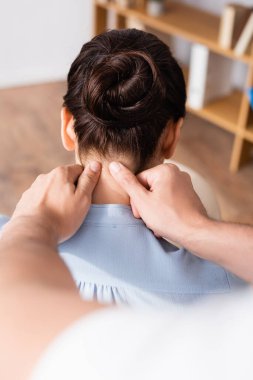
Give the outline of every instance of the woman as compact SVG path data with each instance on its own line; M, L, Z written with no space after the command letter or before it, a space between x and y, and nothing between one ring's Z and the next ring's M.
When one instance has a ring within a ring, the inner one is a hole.
M66 149L75 151L76 161L85 166L87 162L95 159L102 163L102 170L99 181L94 191L91 209L80 229L72 238L60 245L60 254L70 269L83 297L87 300L93 299L103 303L121 303L133 305L149 304L162 306L169 302L189 302L207 294L225 293L244 283L217 265L198 258L185 250L178 248L153 234L140 219L136 219L131 210L137 216L134 205L129 206L129 197L114 180L109 171L108 164L112 161L120 161L136 174L161 163L172 156L176 146L185 114L186 91L182 71L167 46L154 35L133 29L127 30L113 30L97 36L83 46L80 53L73 63L68 76L68 86L62 111L62 140Z
M206 294L226 292L242 283L238 279L220 267L195 257L188 252L154 236L141 220L134 218L129 203L129 198L116 183L111 176L108 169L109 161L119 160L135 173L159 164L172 155L176 146L185 114L186 91L182 71L167 46L154 35L133 29L126 30L113 30L97 36L83 46L80 53L73 63L68 76L68 86L62 111L62 140L66 149L75 151L77 161L85 166L87 161L93 159L99 160L103 166L99 182L94 192L91 209L85 221L76 235L60 246L61 255L69 267L84 299L95 299L101 302L124 303L134 305L145 304L162 305L168 302L187 302Z

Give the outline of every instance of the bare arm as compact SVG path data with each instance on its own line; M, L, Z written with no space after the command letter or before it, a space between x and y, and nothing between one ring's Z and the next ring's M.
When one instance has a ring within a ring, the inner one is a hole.
M95 310L99 307L91 303L84 303L80 298L70 274L57 253L57 242L73 234L82 222L90 206L91 193L99 176L99 172L94 172L87 168L83 174L80 166L74 165L69 167L58 168L47 175L40 176L31 187L23 196L17 207L11 220L4 228L0 242L0 346L0 355L1 359L0 374L0 379L27 379L29 374L37 360L50 341L66 327L78 318ZM77 186L73 185L81 173Z
M201 202L194 190L188 174L179 170L175 165L169 164L164 164L141 173L137 178L122 165L118 165L118 163L111 163L111 173L117 181L125 190L129 194L134 215L138 218L141 217L149 228L158 236L162 236L178 244L183 246L190 251L200 257L214 262L223 266L246 281L253 283L253 226L240 225L231 223L219 222L209 219Z
M82 175L82 167L76 165L69 167L59 168L45 176L39 177L28 191L24 194L15 211L11 221L4 229L0 243L0 354L1 360L0 379L26 379L43 351L51 340L76 319L98 309L97 305L82 302L77 292L68 270L58 256L56 247L59 240L63 240L73 234L81 224L90 206L91 194L100 174L87 167ZM112 173L115 178L130 195L132 207L136 217L142 217L148 226L159 236L164 236L181 244L198 255L223 265L243 278L253 282L252 257L252 227L238 226L209 220L201 203L193 190L189 176L181 172L173 165L162 165L143 173L137 178L122 166Z
M212 261L226 268L230 271L248 282L253 283L253 227L251 226L232 223L220 222L214 221L206 218L199 227L200 228L191 231L182 241L183 245L190 251L202 258Z

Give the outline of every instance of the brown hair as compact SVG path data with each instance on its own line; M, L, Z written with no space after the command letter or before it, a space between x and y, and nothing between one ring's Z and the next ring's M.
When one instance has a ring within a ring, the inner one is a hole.
M185 108L186 96L185 83L181 68L173 57L168 46L152 34L134 29L127 29L123 30L112 30L99 35L84 45L71 67L68 76L68 88L64 100L64 104L72 114L74 118L74 128L78 141L80 156L84 151L95 150L105 156L111 151L128 153L135 158L137 171L142 170L154 153L160 137L168 122L177 122L180 118L185 116Z

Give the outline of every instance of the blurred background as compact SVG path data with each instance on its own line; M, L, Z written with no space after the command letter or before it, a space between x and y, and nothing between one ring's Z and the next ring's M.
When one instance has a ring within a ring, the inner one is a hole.
M147 13L147 3L137 0L137 5L127 1L57 0L25 0L21 2L17 0L1 1L0 25L0 162L0 213L10 214L21 194L40 173L49 171L55 166L73 162L73 156L62 148L60 138L60 110L66 86L66 77L71 63L84 43L103 27L105 15L107 27L134 26L151 31L167 42L182 66L188 65L191 60L191 50L194 38L198 41L198 33L201 34L201 27L198 32L198 19L191 20L195 25L178 24L179 32L174 27L172 35L168 33L162 23L170 22L169 13L173 14L173 3L169 1L158 16ZM178 161L194 169L207 179L216 193L221 207L222 217L227 220L253 224L253 171L252 144L249 144L247 159L245 165L238 165L238 170L231 171L231 153L235 147L235 134L216 123L211 123L206 113L196 112L190 108L182 131L182 136L174 158ZM240 88L242 93L246 90L249 67L253 68L253 54L247 52L244 60L236 59L229 50L223 54L232 59L231 80L234 88ZM178 3L194 6L196 10L203 10L216 20L221 18L228 0L206 2L195 0L185 0ZM228 103L224 119L234 112L238 104ZM252 0L242 1L236 2L245 6L253 6ZM185 27L194 28L194 34L185 33ZM242 97L239 106L247 101ZM210 40L213 44L211 30ZM226 120L220 124L227 125Z

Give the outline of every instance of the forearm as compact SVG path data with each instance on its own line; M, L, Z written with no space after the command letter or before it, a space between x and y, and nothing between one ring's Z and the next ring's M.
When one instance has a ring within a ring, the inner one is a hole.
M181 244L190 251L194 253L198 256L204 259L209 260L217 264L222 266L246 281L253 283L253 227L249 226L223 222L219 222L206 218L197 227L189 228L182 239Z
M84 219L89 209L91 196L100 174L100 165L96 170L88 164L84 170L80 165L72 165L57 168L45 175L38 176L32 185L22 196L17 205L11 220L3 229L0 241L0 332L1 339L0 348L0 356L2 360L0 368L0 379L27 379L34 365L43 351L56 335L77 319L97 309L97 304L83 302L67 268L59 256L57 250L57 243L62 239L67 239L75 233Z
M30 282L39 284L69 287L74 289L74 284L69 272L58 255L57 250L57 236L50 222L43 219L44 218L22 216L15 219L6 225L2 233L0 249L0 282L2 286L13 286L13 284L22 282L23 285Z
M67 268L57 253L57 238L50 225L41 219L30 217L20 217L13 221L4 229L0 243L0 334L1 338L0 355L3 360L0 370L0 378L17 379L24 380L28 378L31 370L41 354L52 340L71 323L83 316L97 309L97 305L83 302ZM16 363L13 367L13 358Z

